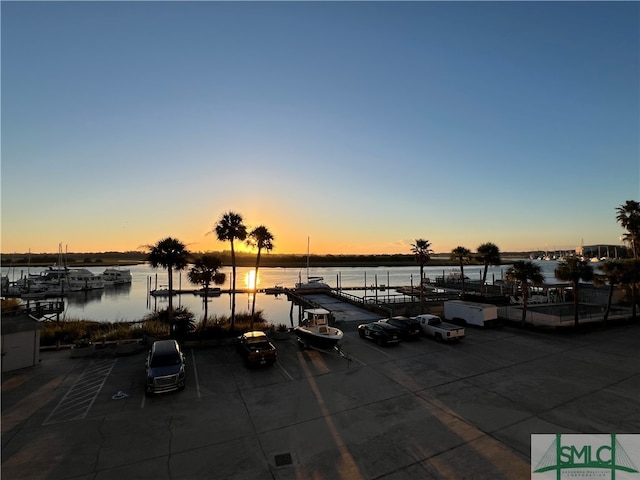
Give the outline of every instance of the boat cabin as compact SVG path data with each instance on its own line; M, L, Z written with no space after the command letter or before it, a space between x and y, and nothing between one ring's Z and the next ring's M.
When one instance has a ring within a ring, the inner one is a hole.
M302 323L308 327L325 327L329 326L330 322L331 312L325 309L321 308L317 308L315 309L308 309L304 311L305 316Z

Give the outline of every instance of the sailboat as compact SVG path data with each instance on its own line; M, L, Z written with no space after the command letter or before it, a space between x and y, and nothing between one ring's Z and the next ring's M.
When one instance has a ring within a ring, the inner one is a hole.
M307 293L330 290L331 288L328 284L324 283L324 278L319 276L309 276L310 241L308 236L307 260L306 267L306 282L302 282L301 275L299 275L299 280L296 284L295 287L298 293Z
M314 309L308 309L304 311L304 317L300 325L294 328L294 332L305 348L310 347L325 350L329 350L338 346L338 342L343 338L343 331L329 325L330 311L320 308Z

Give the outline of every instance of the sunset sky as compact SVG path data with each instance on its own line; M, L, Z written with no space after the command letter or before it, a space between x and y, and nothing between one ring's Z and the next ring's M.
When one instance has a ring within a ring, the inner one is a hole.
M408 253L415 238L429 239L435 252L447 252L461 244L473 251L483 242L494 242L503 251L573 249L581 244L619 244L623 231L615 219L615 209L627 200L640 200L640 2L565 2L1 2L2 141L2 252L56 252L61 243L71 252L130 251L172 235L194 251L227 249L210 232L224 211L240 212L249 228L264 224L275 235L275 253L305 253L309 237L312 253Z

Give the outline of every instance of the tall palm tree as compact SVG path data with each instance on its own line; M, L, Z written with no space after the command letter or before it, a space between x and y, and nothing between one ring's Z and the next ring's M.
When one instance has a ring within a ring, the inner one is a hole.
M606 324L610 311L613 294L615 287L623 281L625 271L623 263L618 260L607 260L601 264L601 269L603 273L600 275L594 275L594 284L609 284L609 290L607 306L603 318L603 323Z
M172 301L173 291L173 270L180 271L186 268L188 259L189 253L184 244L178 240L170 237L158 241L155 245L148 245L147 260L152 268L162 267L168 270L168 286L169 302L168 311L170 322L173 317L173 305Z
M522 310L521 326L525 326L529 294L529 285L537 286L544 284L544 278L541 272L541 267L538 265L530 261L518 260L520 261L514 261L512 266L506 271L506 277L509 281L521 284L522 294L523 295Z
M638 258L640 254L640 202L632 200L627 200L624 204L619 206L616 210L617 214L616 219L627 232L624 236L626 240L630 243L633 254L633 258Z
M226 275L220 271L222 264L222 260L217 256L209 254L204 254L195 258L192 268L187 273L188 278L192 283L202 285L204 292L204 316L202 325L202 329L205 330L208 314L208 297L209 287L211 283L221 285L225 282Z
M261 225L253 229L248 235L247 240L247 244L252 247L257 249L256 262L254 272L254 291L252 303L251 318L251 330L253 330L254 317L255 311L256 291L257 287L258 273L262 250L269 252L273 249L274 245L273 244L274 236L268 229L266 226Z
M459 261L458 262L461 271L462 291L461 293L463 300L465 295L465 286L464 265L466 262L467 264L471 257L471 251L465 247L459 246L452 250L450 256L451 260Z
M592 281L594 273L593 267L586 262L577 257L568 257L565 261L559 263L554 272L555 277L560 280L570 282L573 288L574 320L574 326L578 328L579 320L579 312L578 308L579 302L579 283L581 279L585 281Z
M481 244L477 249L477 253L484 265L482 284L482 291L485 292L486 290L486 280L488 269L490 265L501 265L501 259L499 247L491 242Z
M229 241L231 246L232 274L232 285L231 292L232 298L230 327L233 331L235 322L235 305L236 283L236 261L234 245L235 240L245 241L247 235L247 231L246 227L243 223L243 219L241 215L235 212L229 211L230 212L224 213L214 228L218 240L223 241Z
M416 262L420 265L420 284L419 282L420 292L421 312L424 312L424 306L423 283L424 274L423 276L424 267L431 258L433 252L431 249L431 243L425 239L416 239L414 244L411 244L411 252L414 254Z

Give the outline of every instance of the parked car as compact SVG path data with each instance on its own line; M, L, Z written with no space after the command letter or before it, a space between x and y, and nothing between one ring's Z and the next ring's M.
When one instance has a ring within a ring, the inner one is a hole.
M146 377L145 394L149 394L166 392L185 389L185 365L184 356L177 341L173 340L162 340L154 342L147 356L145 367L146 373Z
M378 321L381 323L391 324L399 329L402 340L411 340L418 339L421 334L421 329L419 321L413 318L402 316L395 316L397 317L385 318Z
M247 366L268 365L272 365L277 360L277 349L269 340L266 334L261 331L249 331L236 338L236 348L238 352L244 360Z
M465 337L465 328L459 326L444 322L438 316L429 314L422 314L415 317L420 323L421 329L425 335L434 337L437 341L459 341Z
M401 331L396 327L387 323L377 322L370 322L372 323L358 325L358 332L361 338L369 339L375 341L378 345L383 346L401 342Z

